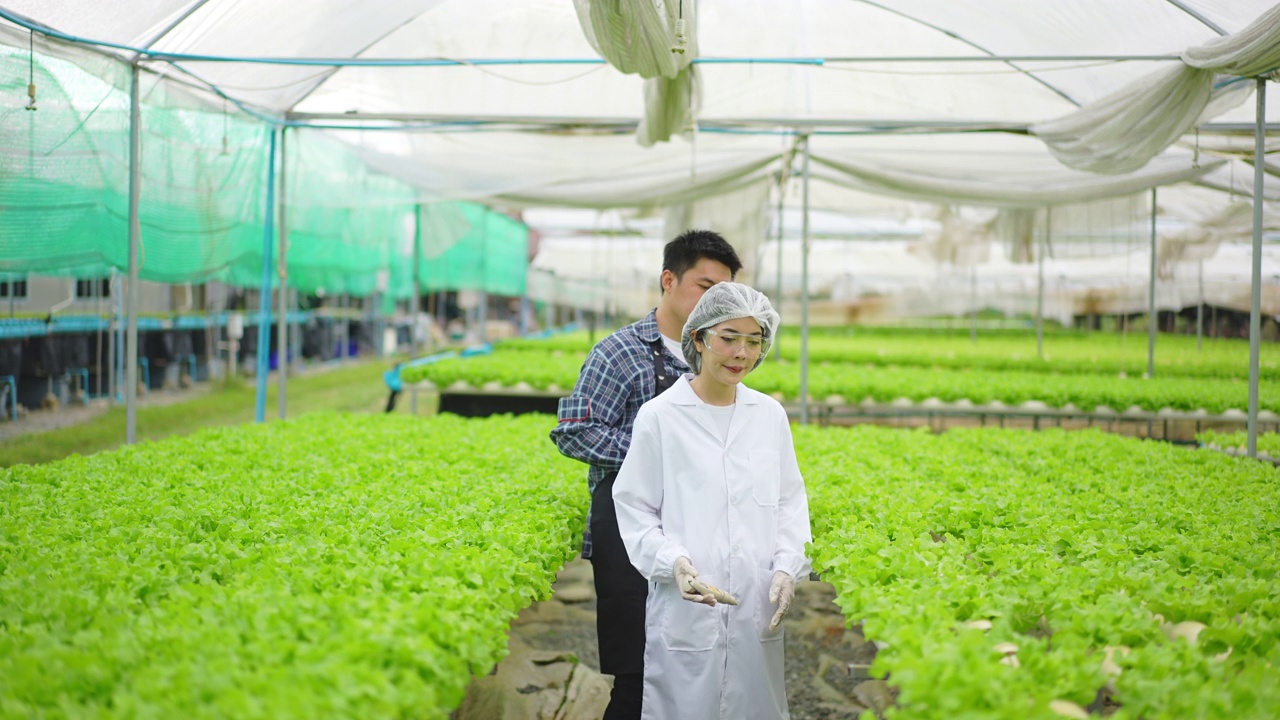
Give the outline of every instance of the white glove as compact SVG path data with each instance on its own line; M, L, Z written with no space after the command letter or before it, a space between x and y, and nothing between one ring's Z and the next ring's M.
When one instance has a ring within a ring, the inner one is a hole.
M693 602L706 604L712 606L716 605L716 598L712 595L694 588L694 584L699 573L693 566L689 558L682 556L677 558L673 566L673 572L675 581L683 599Z
M776 604L778 608L771 621L769 627L770 632L776 630L788 612L794 596L794 580L790 574L779 570L774 573L771 583L768 600L772 604Z

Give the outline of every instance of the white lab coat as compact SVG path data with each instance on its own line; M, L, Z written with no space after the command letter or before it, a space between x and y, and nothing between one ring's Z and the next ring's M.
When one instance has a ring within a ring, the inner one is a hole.
M767 601L774 570L787 571L799 583L811 572L804 545L811 539L806 493L796 461L788 419L779 402L739 384L727 442L723 442L706 406L698 399L685 374L670 389L642 406L636 419L630 448L612 489L621 535L632 563L650 583L647 603L643 717L650 719L709 718L774 720L788 717L783 668L783 629L767 631L776 607ZM689 556L701 579L734 595L742 604L709 606L683 600L674 582L673 565L678 556Z

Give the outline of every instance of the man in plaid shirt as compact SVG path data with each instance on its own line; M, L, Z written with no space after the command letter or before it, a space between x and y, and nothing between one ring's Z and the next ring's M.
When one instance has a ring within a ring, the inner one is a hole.
M614 685L604 720L640 718L643 683L647 582L630 563L618 531L611 487L630 445L633 424L640 406L670 386L683 373L688 372L680 342L681 332L690 312L707 289L716 283L732 280L742 265L734 249L716 232L691 229L665 245L661 278L662 295L657 307L641 320L618 330L598 343L588 355L572 394L559 402L558 424L550 434L562 454L589 463L588 488L592 497L582 555L592 561L597 599L597 624L601 672L615 676Z

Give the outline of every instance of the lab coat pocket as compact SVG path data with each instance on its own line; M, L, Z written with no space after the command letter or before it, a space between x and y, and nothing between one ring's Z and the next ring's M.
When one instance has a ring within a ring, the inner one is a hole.
M758 504L764 506L775 506L779 504L780 486L780 456L777 451L769 450L752 450L749 454L753 484L753 497Z
M782 639L785 620L773 631L769 631L769 626L777 609L777 605L770 603L768 596L774 572L770 570L757 570L757 579L755 620L759 638L761 642L770 642Z
M691 652L711 650L718 635L719 617L720 613L715 607L683 600L672 585L663 588L661 618L662 638L667 650Z

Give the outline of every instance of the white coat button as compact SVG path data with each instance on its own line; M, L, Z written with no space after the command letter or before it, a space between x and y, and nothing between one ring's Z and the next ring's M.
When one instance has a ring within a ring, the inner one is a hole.
M736 544L732 546L732 551L735 553L739 552L740 546Z
M734 496L731 496L730 499L731 503L735 503L737 502L737 498L735 494Z

